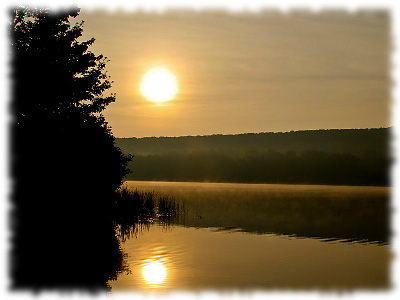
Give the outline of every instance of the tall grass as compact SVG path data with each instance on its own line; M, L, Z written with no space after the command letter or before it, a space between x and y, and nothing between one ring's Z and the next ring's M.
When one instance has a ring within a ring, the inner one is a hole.
M152 224L156 223L165 226L169 226L171 222L180 219L178 218L184 214L184 203L179 203L172 197L164 195L160 195L154 192L142 192L137 190L129 189L127 185L123 185L115 191L112 214L117 236L119 238L123 241L132 236L136 236L144 230L149 229Z

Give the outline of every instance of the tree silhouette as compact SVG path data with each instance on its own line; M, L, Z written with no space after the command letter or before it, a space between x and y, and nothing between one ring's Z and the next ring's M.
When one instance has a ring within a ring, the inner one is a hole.
M125 155L114 144L114 137L102 113L107 105L115 101L115 94L104 94L111 86L111 82L105 70L107 59L101 55L97 56L88 50L95 40L77 41L83 30L83 22L72 26L69 20L79 14L78 8L56 13L46 9L33 9L21 7L13 11L11 26L13 86L12 113L12 141L11 145L13 186L13 261L11 272L14 288L72 287L91 288L105 287L108 278L115 276L116 269L111 260L121 261L110 218L113 193L121 184L123 176L129 172L126 166L131 157Z

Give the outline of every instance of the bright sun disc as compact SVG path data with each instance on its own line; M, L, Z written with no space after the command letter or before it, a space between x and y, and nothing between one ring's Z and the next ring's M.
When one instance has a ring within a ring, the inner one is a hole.
M151 262L143 266L143 276L146 283L152 285L157 285L164 281L165 278L167 273L166 266L165 268L164 264L159 261L151 261Z
M173 99L177 92L177 84L175 76L171 72L166 69L162 68L154 68L149 71L145 74L143 78L140 86L140 90L143 96L152 101L157 102L162 102L167 101Z

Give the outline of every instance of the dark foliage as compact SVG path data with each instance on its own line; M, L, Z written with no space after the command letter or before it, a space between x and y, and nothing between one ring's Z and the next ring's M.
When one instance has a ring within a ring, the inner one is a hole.
M114 136L101 113L107 105L115 100L115 95L104 96L104 92L112 86L105 71L106 57L97 56L88 50L94 39L83 42L76 41L82 34L82 23L71 26L69 20L77 16L79 9L56 13L43 9L18 8L13 13L11 25L13 83L12 116L12 139L11 144L13 187L13 245L11 273L14 288L81 288L88 289L106 288L106 281L122 269L120 252L109 213L114 191L121 185L123 176L128 173L126 165L130 158L114 145Z
M284 153L288 151L293 151L298 154L304 151L311 150L332 153L350 153L357 156L362 154L366 151L373 151L381 155L389 155L390 128L370 128L368 129L339 129L278 132L253 133L229 135L192 136L172 137L119 138L115 139L117 144L125 153L132 153L136 155L163 154L174 152L182 153L208 151L224 151L228 153L232 156L242 156L253 150L260 152L271 150Z
M285 153L273 151L260 152L252 151L246 156L232 157L227 153L215 151L208 151L183 154L173 153L154 155L138 155L132 165L135 171L125 177L128 180L188 181L201 182L269 183L300 184L362 185L369 185L386 186L390 185L389 178L390 162L388 158L380 156L373 152L358 157L349 153L330 153L310 150L297 154L291 151Z
M125 153L134 153L137 159L129 164L135 171L125 178L129 180L192 181L258 183L315 184L354 185L390 185L389 178L390 165L389 146L390 132L388 128L373 129L331 130L304 131L283 133L269 133L234 135L223 135L169 138L117 139L117 143Z

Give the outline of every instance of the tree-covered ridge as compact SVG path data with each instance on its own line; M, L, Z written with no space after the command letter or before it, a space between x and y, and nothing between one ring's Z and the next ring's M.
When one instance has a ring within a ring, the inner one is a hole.
M325 130L291 132L287 133L269 133L167 138L117 139L117 143L125 153L135 153L135 158L129 165L134 171L125 178L132 180L187 181L258 183L315 184L354 185L376 185L385 186L390 185L390 129L386 128L372 129Z
M158 154L173 152L186 153L190 152L213 151L224 151L236 155L245 154L251 151L266 151L271 150L280 152L293 151L297 153L308 150L321 151L332 153L342 153L346 152L356 154L360 154L366 151L372 151L382 154L388 154L390 138L390 128L373 128L371 129L344 129L314 130L283 132L275 132L252 133L232 135L190 136L174 137L156 137L134 138L117 138L115 143L126 153L131 153L135 155Z

